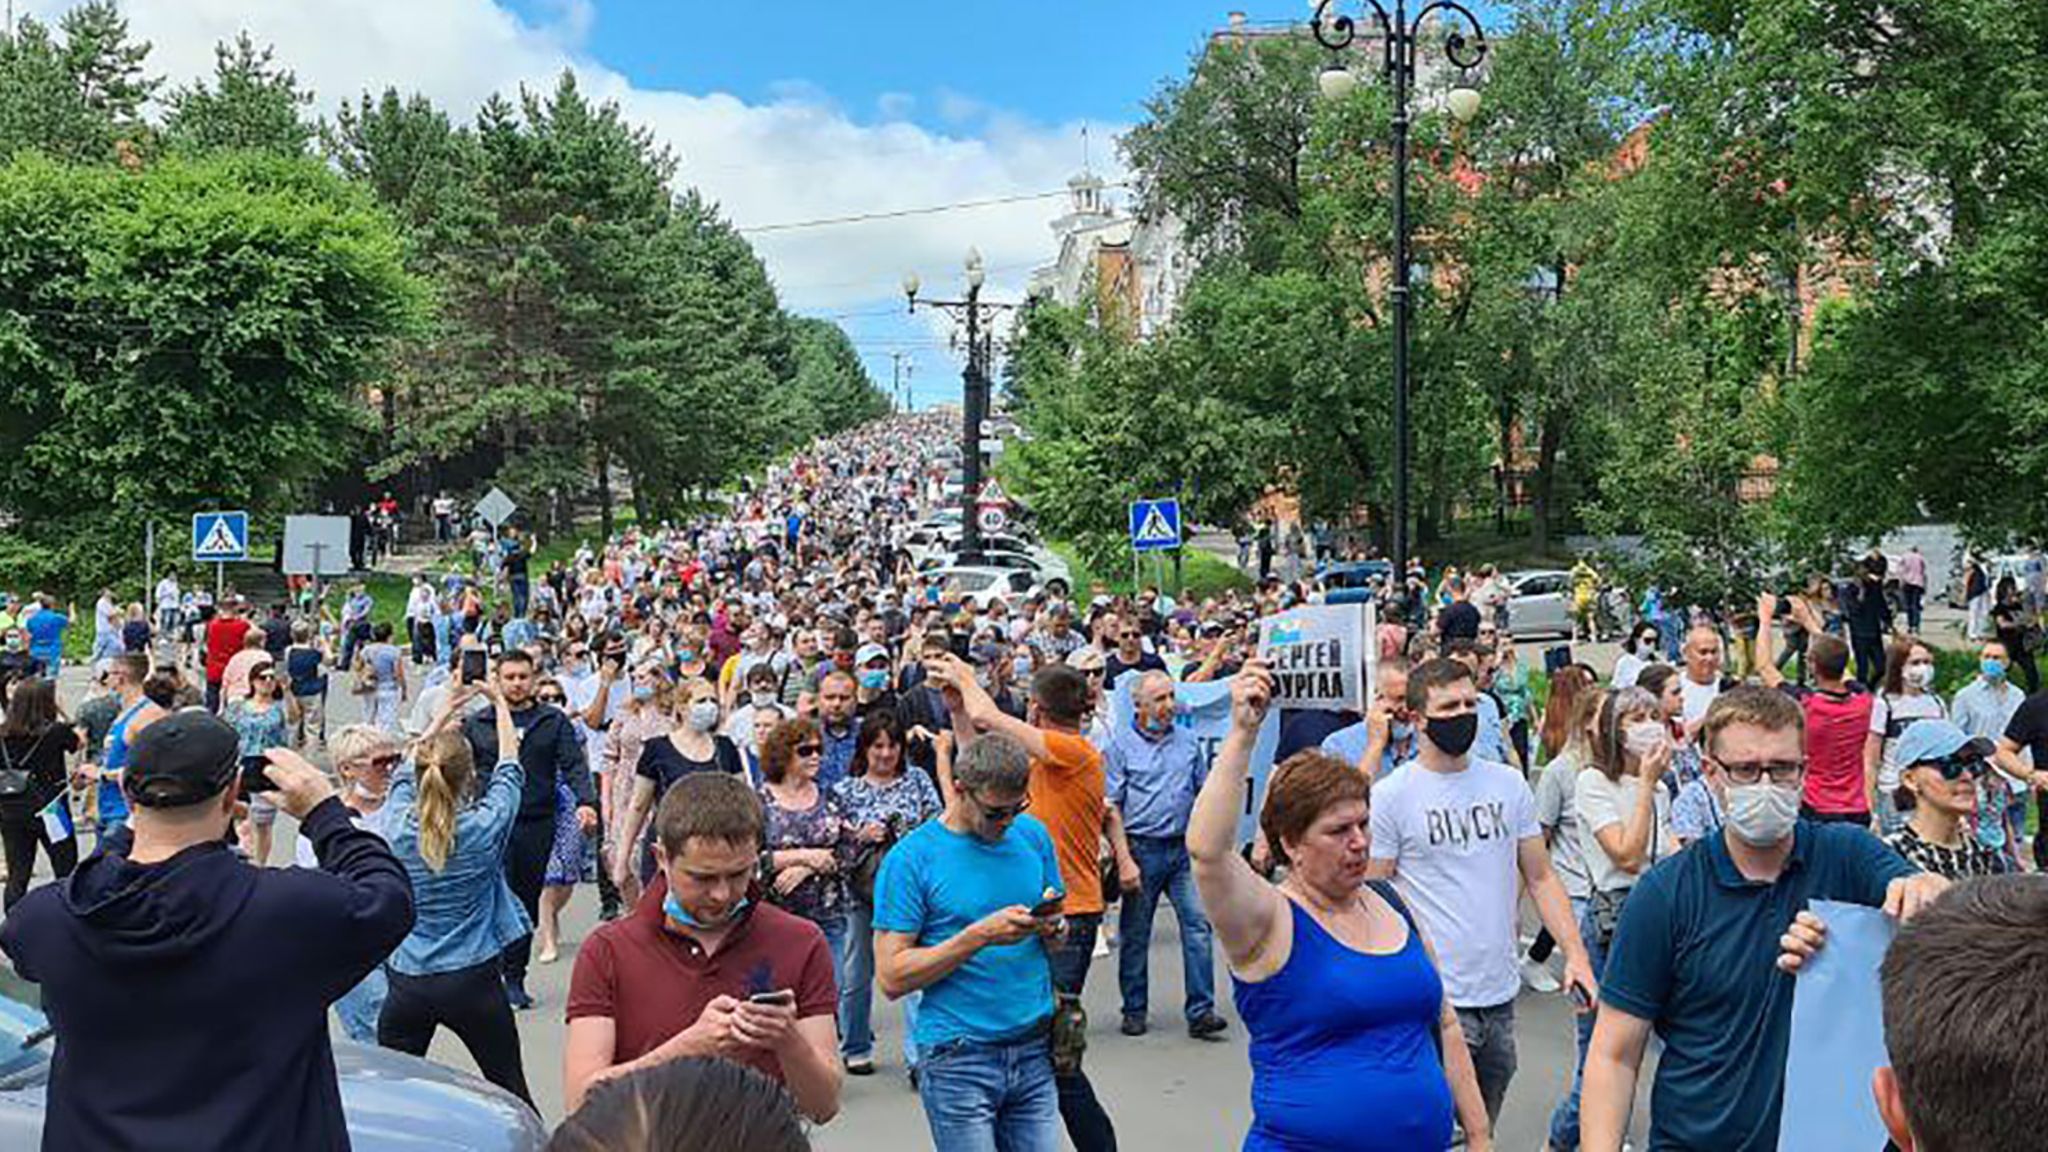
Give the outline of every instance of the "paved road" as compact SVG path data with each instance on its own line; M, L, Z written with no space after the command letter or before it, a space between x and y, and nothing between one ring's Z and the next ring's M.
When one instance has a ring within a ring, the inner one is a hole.
M1221 1040L1204 1042L1188 1039L1179 1020L1182 987L1177 929L1169 907L1161 907L1151 948L1153 1033L1135 1040L1117 1032L1120 1007L1114 955L1095 960L1085 998L1092 1025L1087 1065L1098 1092L1117 1125L1123 1147L1137 1149L1214 1149L1235 1146L1249 1122L1249 1068L1244 1039L1219 966L1221 1009L1234 1026ZM920 1106L902 1076L900 1057L901 1013L878 996L879 1071L873 1078L848 1079L842 1115L816 1133L815 1146L823 1152L929 1146ZM1550 1110L1569 1082L1572 1057L1572 1027L1567 1005L1559 996L1524 994L1519 1006L1520 1072L1509 1095L1503 1117L1500 1148L1542 1148ZM567 943L558 964L533 967L528 983L540 1006L519 1016L528 1081L544 1116L552 1124L562 1116L561 1058L564 1034L562 1015L576 945L596 926L595 891L581 888L566 914ZM474 1065L458 1041L444 1031L431 1049L431 1059L474 1071ZM331 703L331 725L355 719L355 700L338 693ZM280 820L275 858L287 859L291 832L289 819ZM65 675L65 698L72 701L83 688L82 674L74 670Z

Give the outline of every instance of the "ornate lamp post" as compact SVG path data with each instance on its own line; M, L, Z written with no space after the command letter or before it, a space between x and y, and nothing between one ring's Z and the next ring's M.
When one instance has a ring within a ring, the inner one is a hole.
M980 533L976 505L983 484L982 469L981 428L989 409L989 385L988 366L992 351L992 337L984 314L1020 308L1019 304L984 301L980 298L987 274L979 250L970 248L965 263L966 297L959 301L919 299L921 280L915 272L906 273L901 282L911 313L921 305L940 309L965 323L968 356L964 374L963 464L961 550L968 553L980 549Z
M1411 464L1410 389L1408 366L1411 311L1410 288L1410 226L1407 213L1408 138L1411 121L1410 96L1415 79L1416 51L1426 19L1441 10L1461 19L1471 32L1455 26L1446 34L1442 47L1444 57L1463 71L1478 67L1488 51L1478 17L1455 0L1433 0L1409 20L1405 0L1395 0L1391 17L1378 0L1363 0L1382 33L1382 70L1392 84L1393 106L1392 127L1395 176L1393 200L1394 254L1394 420L1396 436L1394 501L1391 539L1392 583L1398 588L1405 579L1409 557L1409 497ZM1349 47L1359 36L1358 24L1350 15L1330 15L1338 0L1321 0L1310 25L1317 42L1334 53ZM1342 99L1355 89L1358 78L1335 59L1319 77L1319 88L1325 99ZM1461 81L1446 98L1449 111L1461 122L1468 121L1479 111L1479 93Z

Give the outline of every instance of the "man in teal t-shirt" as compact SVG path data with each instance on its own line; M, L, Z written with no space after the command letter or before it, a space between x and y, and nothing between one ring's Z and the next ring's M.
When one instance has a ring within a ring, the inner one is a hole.
M936 1148L993 1146L1000 1131L1010 1152L1052 1152L1059 1147L1058 1103L1047 1040L1055 1002L1046 943L1064 927L1050 906L1065 895L1051 838L1042 823L1021 813L1028 804L1029 758L1021 746L1001 736L985 736L966 746L954 771L955 789L941 820L926 822L887 854L876 884L875 949L879 982L891 998L922 992L913 1037L919 1056L920 1094Z

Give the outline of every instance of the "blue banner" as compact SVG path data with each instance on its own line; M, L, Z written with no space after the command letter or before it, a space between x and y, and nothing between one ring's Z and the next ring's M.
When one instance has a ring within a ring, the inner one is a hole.
M1230 680L1208 682L1175 682L1176 723L1196 736L1205 772L1212 766L1219 746L1231 727ZM1240 815L1238 840L1242 844L1252 841L1266 782L1273 766L1279 738L1279 708L1269 708L1254 744L1248 778L1248 789ZM1120 677L1111 696L1110 723L1126 727L1134 722L1134 707L1131 694L1137 675Z
M1877 908L1815 899L1810 908L1827 926L1827 944L1804 964L1795 982L1779 1145L1780 1152L1805 1152L1814 1148L1875 1149L1885 1147L1887 1136L1873 1098L1872 1079L1876 1068L1889 1062L1883 1036L1879 970L1896 928L1894 922Z

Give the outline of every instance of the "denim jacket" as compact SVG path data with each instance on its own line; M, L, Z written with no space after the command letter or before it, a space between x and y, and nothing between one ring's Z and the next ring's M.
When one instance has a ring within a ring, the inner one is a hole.
M407 871L413 887L416 916L414 928L387 960L390 970L408 976L433 975L471 967L498 956L506 945L532 932L531 921L506 883L504 857L521 796L524 773L516 759L498 764L481 798L458 809L455 835L443 870L430 870L420 853L415 766L408 761L395 775L387 803L394 811L389 827L391 849Z

